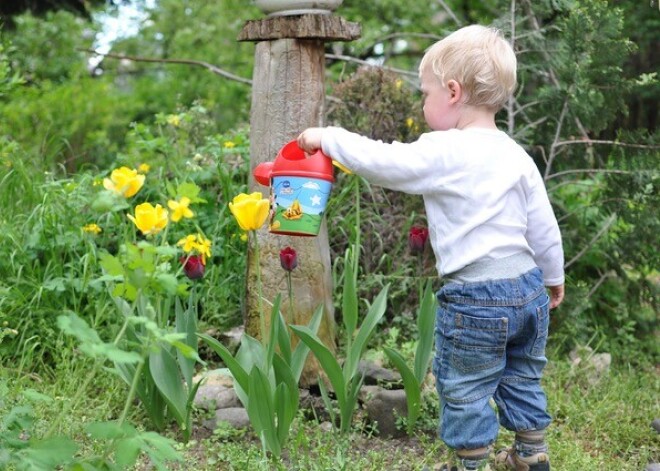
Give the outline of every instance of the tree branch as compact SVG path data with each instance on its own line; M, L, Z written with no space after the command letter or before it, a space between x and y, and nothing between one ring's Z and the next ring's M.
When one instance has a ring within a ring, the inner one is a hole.
M547 180L550 173L553 162L557 154L556 149L556 144L559 140L564 120L568 110L568 94L565 98L560 115L558 121L556 130L551 147L544 175L544 181Z
M635 144L622 142L603 140L593 140L589 139L587 140L575 140L561 141L554 144L554 147L558 147L562 146L579 144L588 145L598 144L607 145L626 147L636 148L653 149L660 149L660 145L651 145Z
M445 11L459 27L462 26L462 23L453 12L446 3L442 0L437 0L437 1L442 7Z
M107 53L101 53L97 51L88 49L80 49L82 51L97 55L117 59L124 59L136 62L164 63L169 64L176 64L191 65L205 68L216 74L228 79L251 86L252 84L252 80L242 77L236 75L209 63L202 61L187 59L167 59L151 58L135 56L131 56L123 54Z
M591 297L604 281L608 278L612 276L614 276L614 272L610 271L605 273L601 275L599 279L596 283L589 291L586 296L587 299Z
M597 173L603 173L626 174L632 174L640 172L638 171L627 171L623 170L603 169L572 169L558 172L548 176L544 179L547 181L560 176L571 174L582 173L588 173L592 174Z
M607 220L603 226L593 238L569 261L563 265L565 269L569 267L578 260L595 244L597 240L605 234L609 228L613 225L616 220L617 214L613 212Z
M418 72L412 72L405 70L391 67L383 65L374 64L367 61L350 56L343 55L329 54L324 55L326 58L338 60L347 62L351 62L369 66L381 68L390 71L395 72L401 75L418 78Z

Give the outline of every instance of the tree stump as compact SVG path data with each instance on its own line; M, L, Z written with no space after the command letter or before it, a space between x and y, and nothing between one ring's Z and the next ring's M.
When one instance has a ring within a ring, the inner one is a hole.
M301 15L248 21L239 36L239 41L255 41L256 45L252 92L250 127L250 161L251 173L259 163L274 160L280 148L306 128L323 125L325 106L325 66L324 41L337 40L347 41L359 37L360 26L333 15ZM289 324L306 325L319 305L323 306L324 313L318 336L333 352L335 348L333 293L329 244L326 223L324 219L318 237L296 237L270 234L265 227L256 233L259 246L264 313L267 329L270 325L271 304L279 293L282 297L281 310ZM251 246L248 255L247 299L245 317L245 330L249 335L260 338L260 330L256 257ZM286 272L280 267L279 252L289 245L298 253L299 266L292 272L293 307L289 304ZM311 354L301 377L301 385L305 387L317 383L322 370ZM269 191L250 177L249 192L258 191L267 196Z

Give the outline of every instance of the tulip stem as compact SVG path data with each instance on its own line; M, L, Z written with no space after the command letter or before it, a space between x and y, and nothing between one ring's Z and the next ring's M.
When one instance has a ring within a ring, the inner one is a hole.
M292 324L293 322L293 316L294 312L293 303L293 293L292 288L291 271L287 271L288 296L289 298L289 315L288 324Z
M254 251L256 262L256 274L257 278L258 298L258 307L260 323L260 331L262 344L266 346L266 326L263 311L261 272L260 263L259 245L258 236L256 230L254 231L249 231L253 234L254 244Z

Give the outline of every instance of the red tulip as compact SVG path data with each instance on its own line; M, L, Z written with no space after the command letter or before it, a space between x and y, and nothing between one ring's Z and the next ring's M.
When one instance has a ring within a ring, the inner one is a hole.
M280 251L280 260L282 268L287 271L290 272L297 267L298 263L296 251L290 247L286 247Z
M424 251L425 246L429 236L429 230L425 227L418 226L414 226L410 228L408 240L410 250L414 254L418 254Z
M202 256L198 255L192 255L188 257L180 257L180 263L182 263L185 273L188 278L192 280L196 280L202 278L205 272L205 265L203 261Z

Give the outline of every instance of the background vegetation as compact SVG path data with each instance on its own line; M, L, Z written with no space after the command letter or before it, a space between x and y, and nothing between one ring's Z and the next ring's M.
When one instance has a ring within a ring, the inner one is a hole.
M149 8L149 2L88 3L84 11L76 11L75 2L13 2L23 8L12 10L3 1L0 37L0 288L0 387L0 415L25 401L23 391L33 387L55 401L69 396L90 365L56 326L57 315L75 312L110 340L120 325L107 293L98 283L101 272L90 237L80 229L101 214L94 206L99 181L117 166L148 164L160 183L144 191L167 194L166 182L194 181L206 203L197 206L199 227L214 241L214 255L200 288L202 328L222 331L241 323L245 246L227 209L227 202L247 184L249 95L253 45L234 41L245 20L260 17L257 9L241 0L159 0ZM659 415L658 398L658 219L658 68L657 32L660 28L660 10L646 2L585 0L491 2L374 0L368 9L359 0L346 0L338 13L363 25L361 40L327 45L328 94L340 100L331 102L327 121L386 140L414 140L425 128L419 112L416 66L425 48L458 26L476 22L496 24L514 41L519 60L519 88L515 98L498 117L500 126L524 145L543 173L564 237L568 278L566 303L552 315L551 356L557 363L547 378L558 428L551 440L567 469L638 469L658 455L658 441L650 435L648 422ZM359 229L351 206L352 182L341 175L328 211L332 257L337 261L358 229L361 233L360 296L370 300L387 282L392 282L382 331L369 345L377 358L382 345L412 346L415 340L416 275L434 277L433 260L416 258L407 252L407 230L425 219L419 200L362 184ZM93 55L105 18L120 14L119 3L135 5L146 13L137 34L115 40L111 52L131 59ZM613 355L614 375L594 388L575 380L581 374L570 369L566 353L582 344ZM112 418L121 406L121 385L109 374L89 395L84 409L93 417ZM113 252L123 235L104 230L93 244ZM339 449L348 469L370 469L346 447ZM48 426L47 407L37 399L35 433ZM421 462L437 451L431 441L414 459ZM318 463L334 459L319 438ZM231 446L218 452L217 440L204 445L214 453L232 455ZM205 62L232 74L234 79L211 72ZM429 407L426 430L433 430L433 406ZM633 412L629 407L631 394L643 408ZM614 434L613 416L627 425ZM202 66L167 62L180 59L195 60ZM311 436L301 423L298 441ZM62 430L77 434L75 422Z

